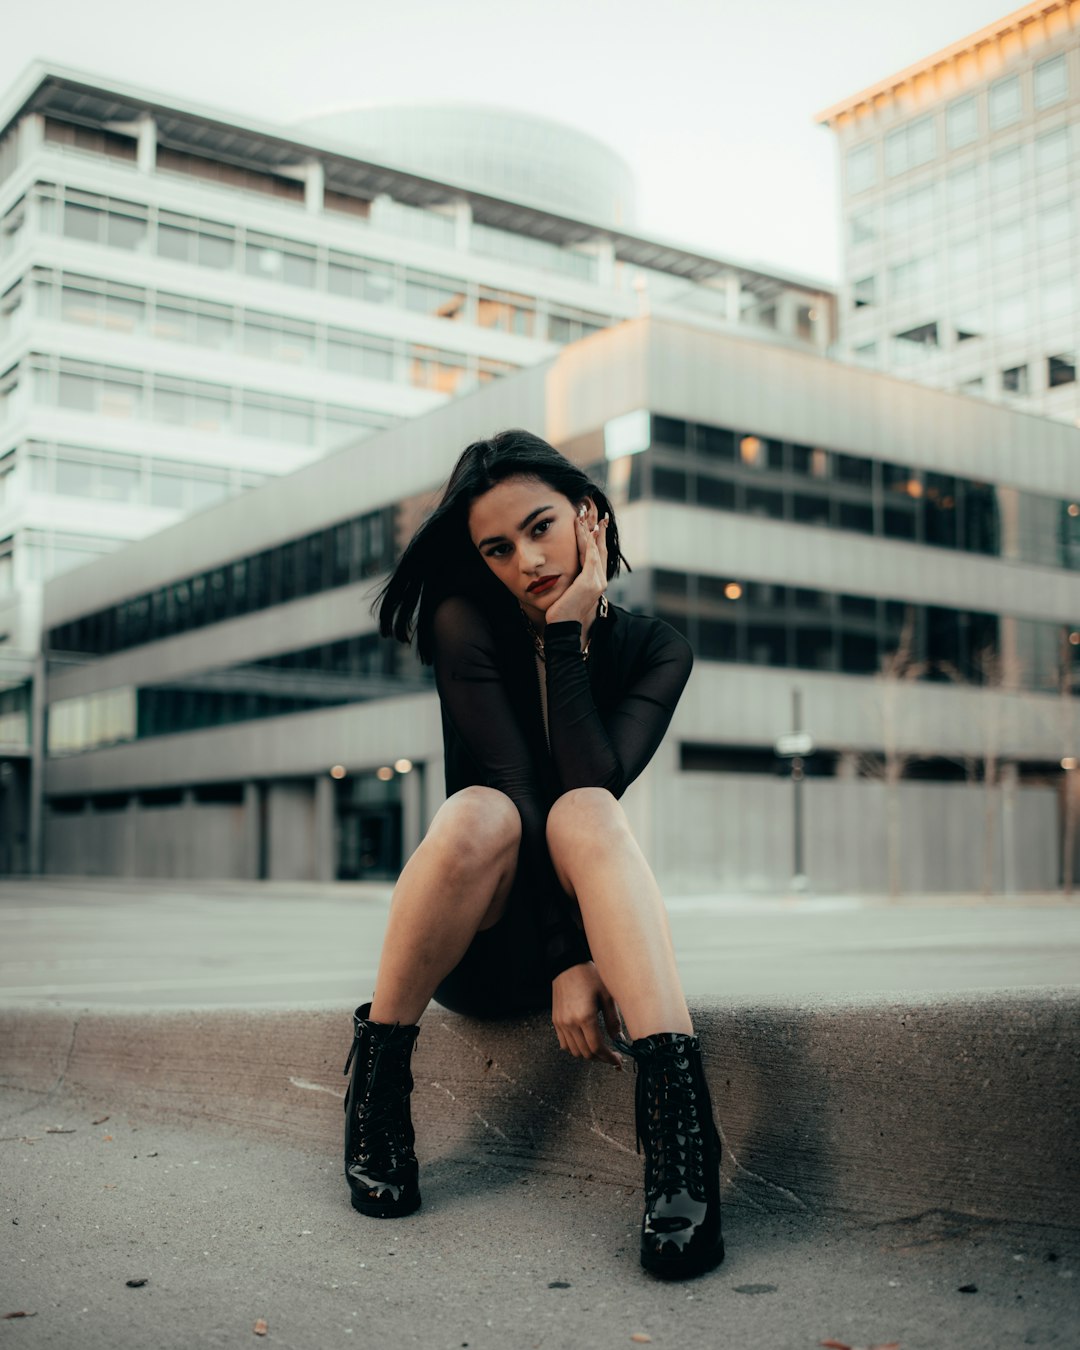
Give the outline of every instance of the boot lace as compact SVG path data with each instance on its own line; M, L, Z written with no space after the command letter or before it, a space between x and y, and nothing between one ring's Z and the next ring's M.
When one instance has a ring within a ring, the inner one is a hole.
M355 1119L360 1131L357 1158L376 1159L390 1171L410 1159L412 1147L402 1106L403 1097L409 1095L402 1082L407 1073L411 1044L406 1038L387 1037L371 1047L367 1064L358 1066L358 1071L364 1070L364 1091L356 1095L353 1106ZM360 1041L358 1034L354 1039L343 1072L347 1076ZM389 1075L390 1082L383 1086L380 1080L380 1072Z
M696 1199L705 1201L705 1138L700 1109L700 1098L689 1061L684 1055L668 1054L658 1062L654 1052L639 1050L624 1041L616 1041L617 1049L632 1056L636 1063L635 1108L638 1153L645 1152L645 1191L655 1196L688 1192Z

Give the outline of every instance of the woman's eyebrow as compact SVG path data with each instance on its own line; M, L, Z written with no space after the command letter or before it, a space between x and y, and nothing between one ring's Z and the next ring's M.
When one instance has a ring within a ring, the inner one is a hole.
M530 512L517 528L519 532L525 530L534 519L545 511L552 509L551 503L539 507ZM477 544L477 548L480 549L492 543L504 541L504 536L499 535L486 538L482 540Z

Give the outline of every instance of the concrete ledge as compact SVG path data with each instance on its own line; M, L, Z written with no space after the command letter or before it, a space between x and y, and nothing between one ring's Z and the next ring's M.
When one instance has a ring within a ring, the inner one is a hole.
M1080 994L1075 990L1016 990L960 996L754 1007L711 1004L694 1008L724 1142L726 1201L770 1212L845 1213L883 1220L941 1208L998 1220L1080 1227ZM25 1094L25 1108L6 1122L5 1134L17 1133L20 1115L41 1117L51 1097L63 1091L110 1108L175 1123L210 1121L259 1136L272 1135L336 1155L341 1146L344 1063L351 1039L350 1009L157 1012L64 1009L0 1011L1 1082ZM416 1054L414 1108L421 1159L476 1156L495 1166L538 1167L639 1186L641 1161L635 1156L631 1075L570 1060L560 1053L547 1018L511 1023L478 1023L434 1008L425 1016Z

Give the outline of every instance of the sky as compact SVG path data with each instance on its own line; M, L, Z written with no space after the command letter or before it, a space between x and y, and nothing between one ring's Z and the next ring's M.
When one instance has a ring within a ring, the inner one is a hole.
M0 45L0 91L5 91L34 59L45 60L265 121L287 123L318 110L353 103L447 100L517 108L575 125L613 146L636 172L638 229L723 257L836 281L840 270L836 149L832 132L814 124L813 114L1011 12L989 0L906 0L901 6L837 0L563 0L304 0L184 0L183 5L109 0L50 0L5 6Z

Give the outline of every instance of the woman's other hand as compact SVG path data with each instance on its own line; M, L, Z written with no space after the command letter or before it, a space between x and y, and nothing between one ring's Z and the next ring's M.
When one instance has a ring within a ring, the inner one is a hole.
M566 591L546 612L545 623L573 620L581 623L583 643L595 617L598 601L607 588L607 566L608 560L606 540L608 517L598 518L596 505L588 498L585 515L578 515L575 520L580 571Z
M621 1023L617 1005L601 979L592 961L570 967L555 978L552 985L552 1019L561 1048L575 1057L600 1060L622 1068L622 1059L605 1040L600 1025L600 1013L609 1038L613 1038L621 1033Z

